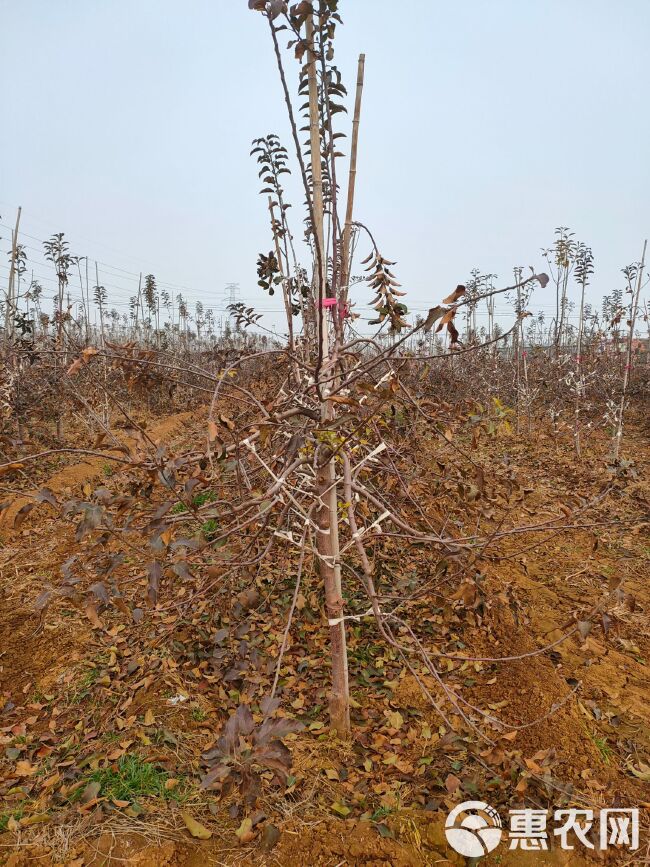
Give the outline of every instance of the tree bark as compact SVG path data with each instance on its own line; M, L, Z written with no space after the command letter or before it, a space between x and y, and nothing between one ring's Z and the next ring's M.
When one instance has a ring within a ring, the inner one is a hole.
M327 614L329 623L332 672L332 687L330 697L330 726L342 739L350 736L349 693L347 656L339 550L336 472L333 457L317 470L316 491L318 499L316 543L320 574L323 580ZM316 376L317 386L321 401L321 419L324 426L332 421L334 412L332 404L327 399L329 391L327 384L320 385L328 378L331 367L329 348L328 317L322 302L326 295L327 259L324 245L322 185L318 93L313 18L309 15L306 22L306 32L308 43L308 75L312 176L313 226L317 283L316 290L316 318L318 325L318 363Z

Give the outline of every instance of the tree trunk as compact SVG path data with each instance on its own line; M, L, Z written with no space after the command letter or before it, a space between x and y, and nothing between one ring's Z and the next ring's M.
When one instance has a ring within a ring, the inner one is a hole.
M316 542L320 573L323 580L330 633L332 672L332 688L330 696L330 725L342 739L350 736L348 669L340 564L339 560L338 515L336 475L334 460L330 459L318 470L316 484L318 501ZM325 383L331 372L327 311L322 305L326 294L327 257L324 244L322 184L319 118L313 20L310 14L306 22L306 32L308 43L308 69L311 161L312 165L315 263L316 279L316 318L318 325L318 350L317 383L321 401L321 419L325 425L333 420L333 405L326 400L329 390Z

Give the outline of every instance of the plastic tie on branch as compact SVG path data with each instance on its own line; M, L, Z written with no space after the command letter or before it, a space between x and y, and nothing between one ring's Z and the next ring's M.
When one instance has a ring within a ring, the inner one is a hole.
M346 615L339 618L334 618L328 619L328 626L336 626L349 620L353 620L359 622L361 619L369 616L373 616L374 612L371 606L368 610L361 614L355 615Z
M385 520L391 517L391 513L388 511L383 511L385 512L381 515L371 524L358 530L352 534L351 539L342 549L340 553L343 554L351 547L367 534L371 532L378 527L381 531L381 523Z
M324 298L319 303L320 308L333 308L337 306L338 302L336 298Z
M374 460L375 457L382 452L387 448L385 442L381 442L376 448L359 461L356 465L352 470L353 474L357 472L364 463Z
M381 523L392 515L389 511L384 511L373 523L368 526L363 528L352 534L352 539L355 541L359 539L364 535L377 527L381 527Z

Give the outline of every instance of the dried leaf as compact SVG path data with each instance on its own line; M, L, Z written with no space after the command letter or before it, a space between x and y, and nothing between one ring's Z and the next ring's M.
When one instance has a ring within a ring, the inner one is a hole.
M445 786L449 794L453 794L460 788L461 782L459 778L453 774L449 774L445 780Z
M236 835L242 844L250 842L255 836L252 830L253 825L251 817L246 817L241 823L239 827L235 832Z
M638 767L633 766L631 763L628 763L627 767L635 777L644 781L650 782L650 765L640 761Z
M98 781L91 781L86 785L80 798L80 802L85 805L96 799L100 793L101 785Z
M545 288L549 281L549 277L546 273L542 272L542 273L535 275L542 288Z
M400 729L404 723L404 720L401 714L397 711L387 713L388 722L391 728Z
M466 287L460 283L456 288L452 294L443 299L443 304L451 304L457 301L466 291Z
M24 521L35 505L34 503L27 503L20 508L16 514L14 520L13 525L13 529L18 529Z
M187 829L193 838L206 840L212 838L212 832L199 822L187 811L181 811L181 817L183 820Z
M577 625L578 631L583 641L585 640L591 631L592 627L592 623L589 621L578 621Z
M260 845L261 850L265 852L271 851L276 845L281 835L280 831L274 824L267 824L263 829Z
M422 326L425 333L430 332L432 328L435 323L440 317L444 313L444 309L440 305L430 309L426 318Z
M92 602L89 602L85 605L84 610L93 627L100 630L104 630L104 626L98 615L97 608Z
M161 578L163 572L161 564L157 561L152 561L148 567L148 589L147 594L149 602L153 606L157 603Z

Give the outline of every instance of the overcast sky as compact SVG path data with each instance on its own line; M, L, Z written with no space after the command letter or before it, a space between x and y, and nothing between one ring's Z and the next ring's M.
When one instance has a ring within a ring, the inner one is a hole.
M643 239L650 233L649 204L650 182L648 96L650 4L647 0L471 0L459 3L418 0L340 0L345 26L339 30L336 59L352 97L358 52L366 52L366 82L361 122L356 217L369 225L407 291L406 303L415 310L433 306L475 267L510 281L513 265L544 267L539 248L551 245L555 226L566 225L594 249L593 299L623 286L619 268L639 258ZM6 250L16 206L23 205L23 242L33 247L57 230L68 235L74 252L97 260L112 303L124 303L135 292L138 271L153 272L161 283L181 285L187 298L222 307L226 283L239 282L243 299L266 311L281 304L257 290L256 254L271 247L266 207L249 153L252 138L275 131L289 144L283 101L266 23L240 0L0 0L0 74L3 87L0 132L0 250ZM536 293L532 308L552 310L551 286ZM51 277L40 252L27 249L37 276ZM296 188L293 213L295 234L302 234L301 195ZM363 286L356 291L359 305L367 304L371 295ZM6 257L1 253L0 286L6 279ZM290 82L297 81L297 65L289 62ZM43 281L49 295L55 284Z

